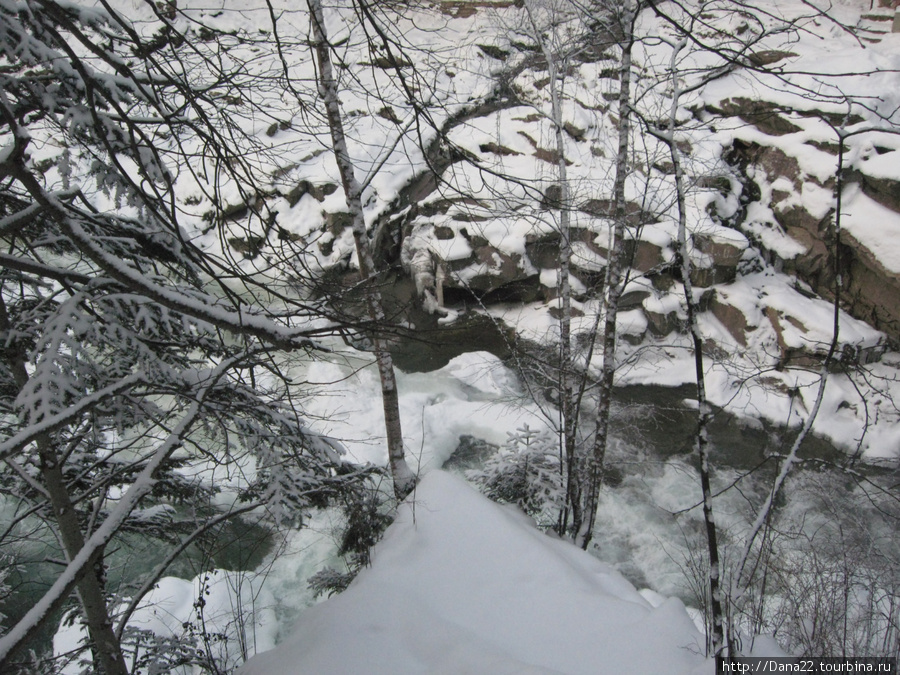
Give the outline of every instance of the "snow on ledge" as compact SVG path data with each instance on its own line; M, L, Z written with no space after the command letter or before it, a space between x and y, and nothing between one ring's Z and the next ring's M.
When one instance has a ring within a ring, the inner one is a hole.
M655 608L612 568L570 544L545 535L517 510L491 503L462 480L443 471L431 471L423 480L374 551L373 565L361 573L346 592L310 609L298 622L292 635L275 649L252 658L238 673L244 675L355 673L403 675L416 673L575 674L714 673L713 661L703 658L703 639L679 600L670 598Z

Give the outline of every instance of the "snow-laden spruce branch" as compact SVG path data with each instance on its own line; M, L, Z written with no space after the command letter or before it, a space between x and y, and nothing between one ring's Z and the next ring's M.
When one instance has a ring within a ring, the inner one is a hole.
M113 279L169 309L182 313L239 335L251 335L274 347L288 351L299 349L326 349L309 336L320 333L322 328L312 329L292 328L277 324L261 312L235 310L216 305L210 296L203 294L193 296L175 288L163 286L119 258L107 252L70 212L65 203L54 194L43 189L31 175L21 176L34 198L51 212L62 230L80 250Z
M51 266L22 256L16 256L0 252L0 268L6 268L34 275L41 278L46 278L69 284L85 284L90 282L92 277L75 271Z
M141 500L152 491L155 481L155 475L165 461L182 445L184 437L204 410L204 402L221 378L245 357L241 355L226 360L207 373L190 405L164 441L153 451L144 468L100 525L85 542L81 550L68 561L68 565L45 593L19 621L0 640L0 671L6 665L14 650L34 633L50 613L59 607L84 574L88 572L96 554L112 540Z
M62 411L32 423L22 430L0 444L0 461L4 461L19 452L29 444L33 442L40 436L50 434L62 428L105 401L126 391L144 382L144 374L140 372L135 372L117 381L79 399L77 403L73 404Z

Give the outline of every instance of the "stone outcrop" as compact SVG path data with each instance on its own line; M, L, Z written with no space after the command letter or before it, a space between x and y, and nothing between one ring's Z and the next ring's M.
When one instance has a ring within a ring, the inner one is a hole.
M800 278L822 297L832 298L835 279L835 251L832 232L833 213L821 217L806 210L785 190L771 189L770 207L778 224L788 236L802 246L803 252L792 257L783 257L760 242L754 242L777 267ZM844 229L841 234L840 253L845 290L844 308L853 316L869 323L895 340L900 340L900 278L879 262L876 252L870 250ZM830 191L834 189L833 178L822 182L803 172L797 160L776 147L736 143L734 156L745 175L751 166L755 173L746 181L755 197L761 193L761 186L751 183L765 181L771 186L788 181L799 194L807 182ZM858 170L844 172L845 184L858 183L862 192L883 206L900 214L900 182L868 175Z
M872 252L855 239L849 232L843 231L841 241L847 254L847 283L846 294L851 313L883 331L895 339L900 339L900 279L898 275L885 269Z

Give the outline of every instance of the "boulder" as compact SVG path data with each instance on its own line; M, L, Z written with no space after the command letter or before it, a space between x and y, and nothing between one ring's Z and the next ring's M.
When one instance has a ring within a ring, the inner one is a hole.
M708 286L716 284L733 282L737 275L737 267L748 244L747 240L735 232L735 240L729 241L723 238L705 234L696 233L692 235L692 240L697 250L709 257L712 261L712 266L698 271L697 280L699 286ZM737 244L739 236L743 246ZM699 283L702 279L706 283Z
M712 313L726 329L733 338L742 346L747 346L747 332L752 330L745 314L738 308L726 302L724 297L719 293L713 293L709 303L709 309Z
M558 266L560 235L558 232L551 232L536 236L527 236L525 245L526 255L535 268L554 268Z
M648 272L664 263L663 252L659 246L650 242L643 240L638 240L633 242L631 258L631 266L636 270L642 273Z
M523 268L520 264L521 260L520 256L507 254L491 246L481 246L473 250L473 260L469 259L464 267L457 270L463 274L457 275L451 275L447 282L447 286L457 286L466 287L477 294L485 294L498 289L513 282L522 280L527 276ZM467 269L473 266L480 268L474 275L466 274Z
M900 181L894 180L887 178L877 178L861 173L861 186L864 193L871 198L887 208L900 214ZM900 151L896 153L900 156Z
M717 105L707 106L708 111L714 114L741 118L745 122L755 126L765 134L773 136L780 136L801 131L802 129L787 118L784 114L792 112L770 102L742 97L734 97L722 101Z
M771 307L765 307L765 314L774 330L779 351L779 360L777 366L779 370L789 367L815 367L821 363L822 356L802 348L788 346L784 338L784 332L783 321L789 321L797 328L805 332L806 328L803 324L793 317L785 317L783 313L778 311Z
M452 227L446 226L435 226L433 231L436 239L441 240L450 240L456 238L456 233Z
M845 294L850 305L853 315L884 331L896 339L900 334L900 278L882 265L871 251L856 240L847 230L841 232L841 242L850 254Z
M324 220L327 231L336 236L339 236L345 228L351 227L353 222L353 216L348 212L328 212L324 214Z
M676 311L672 311L664 313L652 311L645 308L644 312L647 319L650 333L657 337L664 337L674 332L681 330L682 324Z
M710 256L716 266L717 265L736 267L740 260L746 247L746 240L740 235L735 233L736 237L743 239L743 247L735 243L708 234L694 233L692 236L692 241L699 251Z

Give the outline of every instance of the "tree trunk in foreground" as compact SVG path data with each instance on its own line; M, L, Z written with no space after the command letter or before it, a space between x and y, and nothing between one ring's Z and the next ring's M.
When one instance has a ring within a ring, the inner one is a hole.
M681 93L678 74L675 66L678 55L685 45L683 41L673 49L671 72L673 90L668 129L655 135L668 145L674 169L678 223L677 258L685 297L688 327L691 337L694 357L698 410L695 446L700 462L700 472L703 509L709 564L708 580L710 599L710 614L711 634L708 638L708 645L713 656L723 656L725 644L721 565L719 556L718 535L713 510L708 429L712 418L712 409L707 399L705 387L703 343L697 322L697 307L692 288L690 255L687 242L686 221L687 217L686 198L686 189L680 153L676 145L674 136L678 106Z
M319 94L323 99L333 144L333 150L340 173L348 208L352 217L352 229L369 316L376 330L373 340L375 358L380 376L389 462L395 493L398 499L403 499L414 489L416 479L405 459L397 386L392 359L383 338L377 334L378 328L384 324L385 316L380 292L375 284L376 269L367 235L361 198L363 188L357 179L347 145L339 102L337 82L335 78L321 0L308 0L314 45L319 67Z
M95 661L105 675L129 675L118 638L114 633L102 577L103 552L99 549L78 579L76 586ZM85 543L75 506L72 502L51 437L47 434L40 434L35 441L38 450L40 476L52 509L53 516L66 557L69 562L83 549ZM9 366L15 380L16 388L20 391L26 387L28 379L22 348L19 356L14 356ZM0 299L0 328L8 330L8 321L5 308Z
M616 347L616 329L618 302L621 295L624 259L622 250L625 236L626 210L625 183L629 171L628 162L632 110L630 97L632 60L634 8L625 8L622 23L624 34L620 67L620 90L618 100L619 123L618 128L618 147L613 199L614 204L612 240L610 244L606 281L606 295L603 337L603 360L598 392L598 407L594 441L591 454L586 458L586 486L583 491L584 495L583 519L582 523L572 523L576 531L576 543L586 550L590 543L595 522L606 452L609 440L610 415L615 369Z
M570 517L577 522L581 521L581 506L580 483L577 470L576 441L578 417L578 408L574 383L574 368L571 343L571 306L570 267L572 252L570 233L570 194L565 153L564 126L561 100L566 64L560 64L538 25L532 7L533 0L529 0L525 4L534 40L538 43L542 54L547 63L550 80L551 112L557 156L557 185L559 189L559 227L560 241L557 262L557 291L559 299L559 354L558 387L560 410L561 454L565 461L566 504L559 518L557 530L560 535L565 534Z

